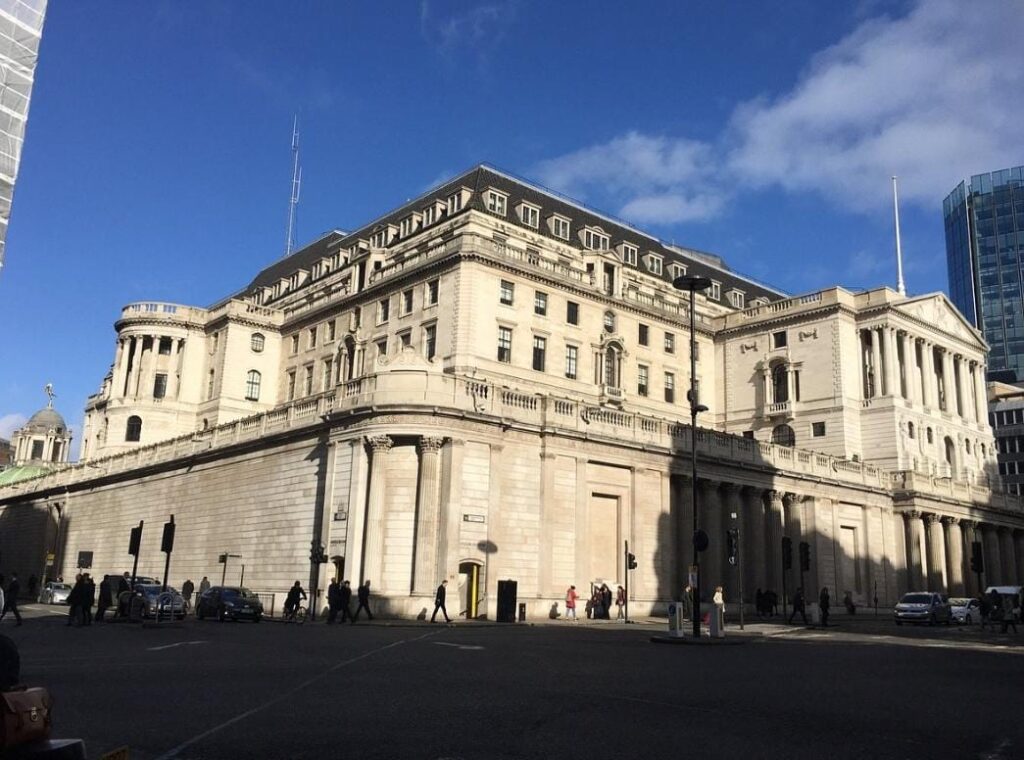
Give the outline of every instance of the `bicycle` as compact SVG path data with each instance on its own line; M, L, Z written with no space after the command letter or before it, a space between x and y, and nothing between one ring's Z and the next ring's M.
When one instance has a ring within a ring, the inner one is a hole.
M302 625L307 619L308 611L306 607L301 605L288 612L286 611L283 618L284 622L294 622Z

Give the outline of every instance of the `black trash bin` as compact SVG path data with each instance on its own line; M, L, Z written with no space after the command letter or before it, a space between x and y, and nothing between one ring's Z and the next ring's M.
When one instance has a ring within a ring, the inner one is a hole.
M496 618L498 622L516 623L517 582L513 580L499 580L497 586L497 611Z

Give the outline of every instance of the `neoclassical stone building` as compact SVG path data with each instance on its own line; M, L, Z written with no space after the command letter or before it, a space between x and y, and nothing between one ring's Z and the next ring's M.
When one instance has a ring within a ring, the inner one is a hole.
M705 586L721 583L734 601L742 579L723 551L725 530L741 529L744 593L800 585L799 565L782 576L781 537L810 544L811 566L802 583L885 606L909 588L975 593L980 584L1024 580L1024 509L999 483L983 385L986 345L941 294L907 297L886 288L854 293L838 287L793 298L731 271L719 257L676 246L489 167L479 166L351 233L334 232L260 272L242 291L207 309L155 302L128 305L117 322L113 365L86 410L81 464L0 490L0 572L24 567L69 575L79 551L93 551L94 565L113 572L125 566L129 527L145 520L140 568L160 574L159 525L173 512L178 528L170 579L220 578L219 554L238 554L226 576L261 591L282 593L297 578L322 590L331 575L372 582L380 605L399 615L418 614L444 577L458 587L463 615L494 614L497 580L514 578L531 615L545 615L570 583L622 582L624 541L640 563L629 579L634 609L647 610L678 594L691 559L688 402L691 305L694 312L699 401L708 407L697 431L700 522L713 540L701 560ZM693 303L670 283L682 273L709 277L713 285ZM983 543L987 572L981 580L967 572L971 542ZM310 546L323 544L329 564L311 563Z

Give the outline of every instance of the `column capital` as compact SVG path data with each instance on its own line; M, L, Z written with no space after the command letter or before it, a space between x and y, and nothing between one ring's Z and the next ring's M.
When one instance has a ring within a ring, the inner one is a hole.
M784 492L781 496L784 505L788 507L803 502L804 497L793 492Z
M768 500L773 503L781 503L783 500L783 492L773 489L769 489L764 492Z
M902 513L905 519L908 520L921 519L923 514L921 511L914 509L908 510Z
M979 527L979 522L975 520L961 518L960 521L961 529L969 531L974 530Z
M417 445L419 453L423 454L428 452L435 453L439 451L444 444L446 439L444 437L430 436L421 436L418 441Z
M932 513L927 513L922 517L927 525L930 526L939 522L941 518L940 515Z
M955 526L961 523L961 519L953 516L942 516L940 519L943 524L947 526Z
M738 484L731 482L722 482L720 486L721 490L726 493L729 494L739 493L743 487Z
M386 453L393 447L393 439L387 435L378 435L376 436L370 436L366 438L366 442L374 453Z
M1012 529L1010 527L1002 525L993 526L996 531L1000 536L1012 533Z

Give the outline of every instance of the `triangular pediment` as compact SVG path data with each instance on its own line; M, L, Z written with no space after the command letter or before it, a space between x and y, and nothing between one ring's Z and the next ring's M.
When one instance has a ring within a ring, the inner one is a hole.
M979 333L966 319L943 293L934 293L909 299L894 306L894 310L931 326L962 341L976 346L981 350L987 350L987 345Z

